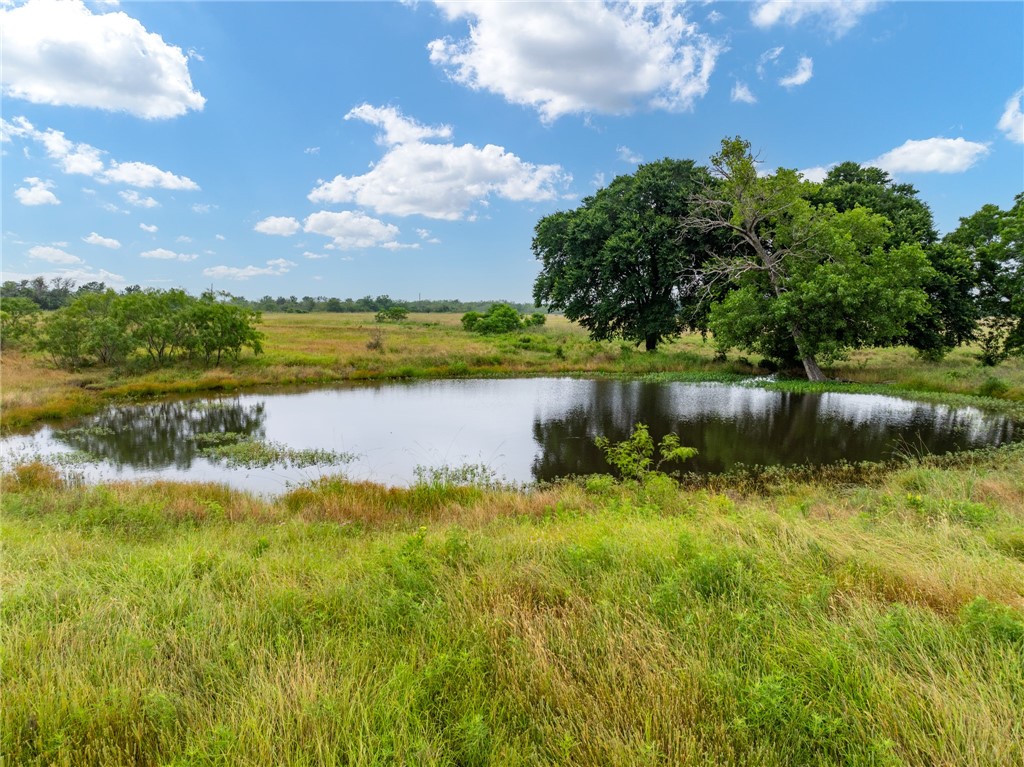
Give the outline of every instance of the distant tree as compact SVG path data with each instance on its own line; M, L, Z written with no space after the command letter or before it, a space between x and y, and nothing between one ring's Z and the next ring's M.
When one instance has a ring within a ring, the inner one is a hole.
M979 333L979 340L982 347L981 360L984 365L996 365L1011 355L1024 354L1024 191L1015 197L1013 206L1006 212L995 205L987 204L970 216L961 218L959 227L945 237L944 244L961 250L971 262L976 272L976 300L979 313L983 319Z
M738 138L723 140L721 152L712 158L712 169L722 184L711 193L704 193L688 223L700 229L728 232L732 246L704 268L709 280L726 280L735 288L711 308L710 324L720 349L738 347L758 352L786 364L801 363L809 381L825 380L817 359L837 359L851 348L888 342L905 332L906 323L925 309L927 298L920 285L932 273L919 244L907 244L887 251L883 248L891 226L885 217L858 207L839 214L832 206L814 207L804 196L815 187L801 182L796 172L782 169L766 177L759 174L748 142Z
M190 304L188 320L192 331L192 336L187 345L192 353L202 358L206 365L220 365L223 358L238 359L243 348L250 348L257 355L262 353L263 334L257 331L255 326L261 319L259 312L218 300L215 293L208 291Z
M640 166L634 174L616 177L609 186L586 198L578 209L547 215L537 223L531 249L543 265L533 287L536 306L546 305L585 327L593 339L625 338L653 351L662 340L676 336L687 328L703 328L707 320L700 285L689 278L704 260L714 232L702 232L679 223L687 216L691 195L713 183L704 169L689 161L666 159Z

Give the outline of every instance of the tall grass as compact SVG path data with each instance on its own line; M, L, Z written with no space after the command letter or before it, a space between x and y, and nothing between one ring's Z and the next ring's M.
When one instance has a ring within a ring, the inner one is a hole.
M433 477L405 490L327 480L270 501L212 485L67 486L43 467L26 467L5 478L1 743L6 764L80 765L663 764L1010 765L1024 759L1024 455L1004 449L946 468L914 463L861 484L803 481L752 491L684 490L656 474L628 484L606 479L560 485L527 493L467 486Z

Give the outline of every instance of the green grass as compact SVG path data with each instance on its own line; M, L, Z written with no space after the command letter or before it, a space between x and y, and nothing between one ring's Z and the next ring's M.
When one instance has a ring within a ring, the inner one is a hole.
M363 764L486 764L1009 765L1024 758L1024 450L991 451L955 466L911 465L862 483L798 482L761 494L680 489L662 476L624 485L602 478L527 492L455 486L436 475L407 490L326 480L272 501L209 485L63 487L46 468L30 465L5 478L1 745L6 763L88 765Z

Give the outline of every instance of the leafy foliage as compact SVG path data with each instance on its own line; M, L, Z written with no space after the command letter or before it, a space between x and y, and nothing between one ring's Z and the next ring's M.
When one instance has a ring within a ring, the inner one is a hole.
M658 445L659 460L652 468L655 446L646 424L637 423L627 440L612 444L608 438L602 436L595 439L596 446L604 453L606 461L618 471L623 477L639 481L644 479L653 472L659 472L663 462L683 462L697 455L697 449L681 446L677 434L667 434Z
M524 317L511 305L502 303L493 304L484 315L474 311L465 313L460 321L464 329L484 335L493 335L518 331L526 327L543 325L546 317L540 312Z
M706 309L698 283L687 279L704 260L709 236L681 224L693 193L711 183L706 171L688 160L665 160L640 166L633 175L619 176L607 187L584 199L579 209L547 215L537 223L531 248L543 265L533 287L536 305L548 304L587 329L596 341L620 337L654 350L661 341L677 335L687 328L704 329Z
M40 314L40 310L36 303L26 297L5 297L0 300L0 348L10 348L25 345L33 341L36 333L36 325Z
M759 175L748 142L738 138L722 140L722 151L712 159L712 167L722 182L716 194L703 196L703 206L689 219L697 227L729 233L733 245L705 268L709 279L725 281L734 289L712 306L710 324L721 351L736 347L760 353L784 364L802 363L809 380L824 380L817 360L840 359L849 349L892 342L904 333L908 322L926 309L928 299L921 286L932 272L919 244L906 243L886 251L892 225L885 217L858 206L840 213L830 205L815 207L808 198L817 188L801 181L795 171L780 169L771 175Z
M38 345L58 366L74 370L90 364L113 365L124 364L134 353L141 352L157 367L178 359L200 360L207 365L218 365L225 359L237 359L245 347L260 355L263 335L254 328L260 320L259 312L219 301L216 294L207 292L197 299L180 290L140 291L123 294L108 290L101 292L85 292L73 299L69 305L49 314L42 323Z
M986 204L973 215L961 219L959 227L948 235L944 242L953 247L961 248L976 270L977 307L983 320L979 327L979 339L982 349L980 359L984 365L993 366L1005 360L1008 356L1024 354L1024 192L1017 195L1011 210L1004 211L994 205Z

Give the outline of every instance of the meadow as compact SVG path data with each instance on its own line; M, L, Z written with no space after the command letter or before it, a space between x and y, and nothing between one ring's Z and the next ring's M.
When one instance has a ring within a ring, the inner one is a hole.
M909 457L898 464L678 482L654 471L628 482L597 475L529 489L456 485L434 475L401 489L329 478L268 499L214 485L155 483L82 487L40 463L18 467L3 477L0 749L5 763L51 765L699 765L1007 765L1024 763L1024 449L1021 445L944 457ZM650 355L618 342L595 343L559 317L530 334L486 338L463 332L455 316L418 315L403 323L376 325L370 315L267 315L267 353L223 369L59 373L39 358L3 353L3 421L8 427L88 411L108 402L174 392L395 377L568 374L730 379L758 370L735 356L721 362L699 336L687 336ZM940 363L925 363L905 349L863 351L830 371L836 389L877 390L984 407L1022 416L1024 365L1020 360L983 370L964 348Z

